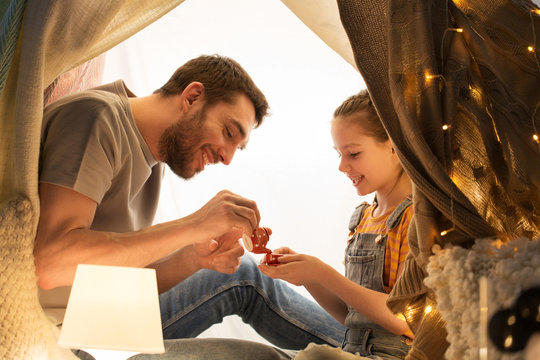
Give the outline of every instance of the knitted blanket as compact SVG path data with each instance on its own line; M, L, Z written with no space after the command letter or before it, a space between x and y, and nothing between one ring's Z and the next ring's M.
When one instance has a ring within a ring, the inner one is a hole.
M68 350L59 348L56 344L58 333L57 328L48 320L39 303L33 256L34 232L33 211L30 201L26 198L19 196L0 205L0 342L0 359L19 359L23 360L32 359L75 359L74 355Z
M427 286L433 289L437 298L437 308L445 321L449 346L445 354L447 360L472 360L480 359L482 332L480 317L480 297L479 282L481 277L487 277L487 294L488 316L503 308L509 308L523 290L540 285L540 239L533 240L521 238L504 243L490 239L478 239L471 250L456 246L450 246L443 249L436 248L427 267L428 275L424 281ZM523 352L502 354L487 340L488 359L496 360L524 359Z

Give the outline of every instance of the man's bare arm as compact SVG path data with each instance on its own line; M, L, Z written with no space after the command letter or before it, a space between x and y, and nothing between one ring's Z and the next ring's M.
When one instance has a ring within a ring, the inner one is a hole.
M84 263L144 267L155 263L188 245L209 246L212 240L234 229L245 229L249 231L257 226L260 219L255 203L227 191L220 192L197 212L183 218L156 225L130 233L120 233L96 231L90 229L97 205L95 201L75 191L55 185L43 183L39 186L41 206L34 253L39 286L45 289L72 284L77 264Z

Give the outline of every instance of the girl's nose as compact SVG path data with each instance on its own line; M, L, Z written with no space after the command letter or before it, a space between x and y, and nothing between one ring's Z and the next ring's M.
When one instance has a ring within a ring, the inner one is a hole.
M345 173L349 171L350 169L350 167L343 158L341 156L338 168L338 170Z

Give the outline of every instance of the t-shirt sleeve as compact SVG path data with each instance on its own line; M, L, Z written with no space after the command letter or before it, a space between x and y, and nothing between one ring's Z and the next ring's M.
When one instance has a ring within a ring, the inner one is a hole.
M77 101L68 103L63 106L53 106L46 109L44 115L44 122L40 158L40 182L50 183L74 190L94 200L99 204L110 187L113 176L117 155L115 157L113 127L107 121L111 116L110 111L104 105L90 101Z

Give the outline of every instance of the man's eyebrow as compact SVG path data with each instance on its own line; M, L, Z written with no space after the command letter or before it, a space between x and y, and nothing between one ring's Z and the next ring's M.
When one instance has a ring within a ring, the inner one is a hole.
M233 119L231 118L230 120L235 127L236 127L242 138L246 138L246 132L244 128L242 126L240 122L235 119Z
M237 148L240 150L244 150L247 144L246 141L247 138L246 131L242 126L242 124L237 120L231 117L228 117L227 121L235 127L237 131L240 135L243 140L243 144L242 144Z

